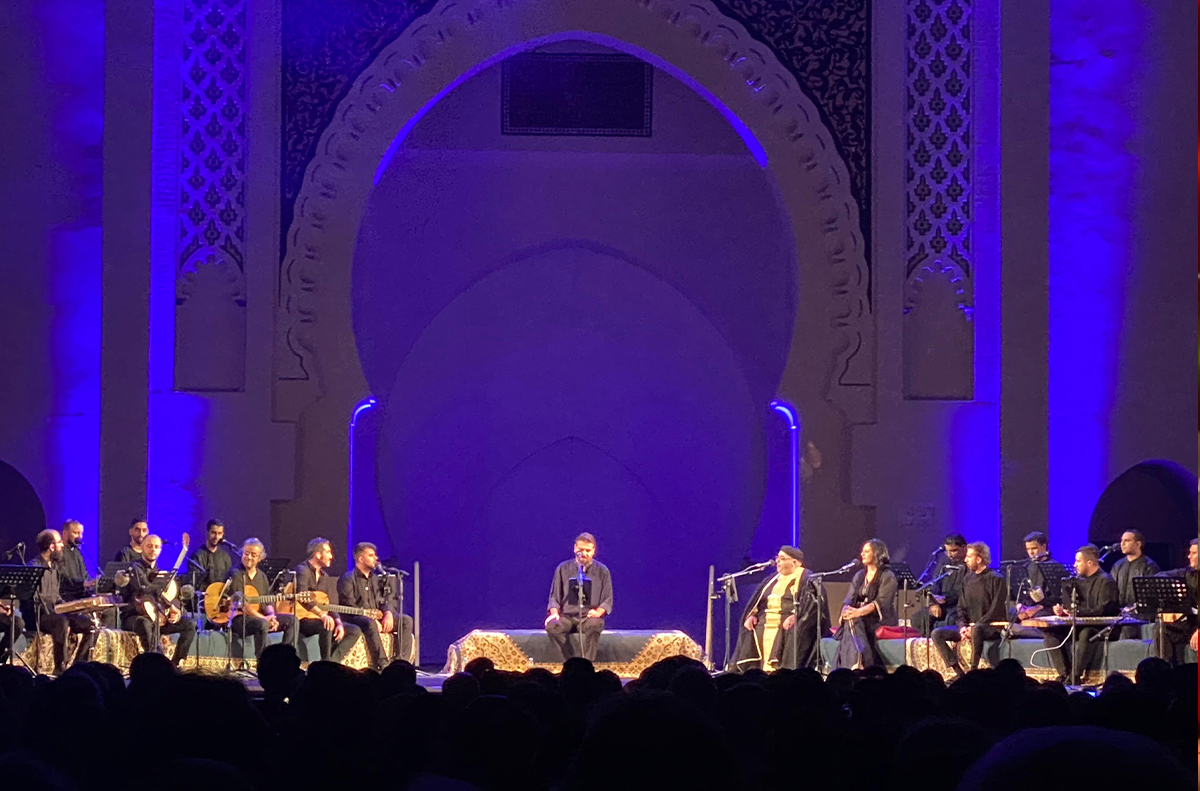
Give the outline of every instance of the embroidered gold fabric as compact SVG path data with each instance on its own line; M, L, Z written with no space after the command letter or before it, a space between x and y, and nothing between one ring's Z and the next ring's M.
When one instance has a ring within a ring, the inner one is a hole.
M561 663L535 663L527 656L505 632L486 632L476 630L448 647L447 662L443 672L450 674L462 671L469 662L478 657L487 657L493 661L497 669L512 672L522 672L534 668L543 668L556 672L561 669ZM620 677L628 679L636 678L646 669L660 660L679 655L702 660L701 647L683 632L674 631L657 633L650 638L637 655L627 662L616 663L596 662L596 670L610 670Z
M920 670L932 669L948 681L954 680L954 673L944 662L931 640L923 638L909 638L906 642L906 655L909 664ZM1039 681L1055 680L1057 673L1052 667L1035 667L1025 666L1025 672L1027 676ZM970 667L972 648L968 641L961 641L956 644L959 664L964 670ZM1083 685L1101 685L1105 678L1104 670L1088 670L1079 681ZM1118 670L1114 668L1111 672L1117 672L1132 679L1135 675L1134 671ZM985 656L980 660L979 668L989 668L990 664ZM926 654L926 646L928 642L928 660Z

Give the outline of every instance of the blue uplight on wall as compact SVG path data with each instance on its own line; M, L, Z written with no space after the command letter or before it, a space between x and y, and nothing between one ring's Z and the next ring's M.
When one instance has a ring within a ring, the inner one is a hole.
M786 402L778 399L770 402L770 408L783 416L787 422L789 432L790 480L790 495L791 509L790 513L791 527L791 546L799 546L800 495L799 480L799 421L798 414L794 407Z
M348 495L348 522L347 526L348 540L348 546L353 547L356 541L354 527L355 501L356 434L358 421L361 414L377 405L377 400L373 397L368 397L357 405L352 414L349 425L349 460L348 483L349 488Z
M1090 513L1109 479L1109 420L1115 393L1125 273L1129 260L1137 160L1127 149L1136 121L1145 7L1137 0L1109 0L1100 11L1092 0L1060 0L1050 5L1051 68L1050 75L1049 312L1048 436L1049 468L1049 538L1056 557L1070 559L1076 547L1086 541Z

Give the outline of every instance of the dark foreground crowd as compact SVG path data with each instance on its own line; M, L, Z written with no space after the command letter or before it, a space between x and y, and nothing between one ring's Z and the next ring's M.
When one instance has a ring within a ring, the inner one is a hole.
M161 654L136 657L127 684L114 667L91 662L72 667L56 680L33 676L20 667L0 666L0 787L12 789L235 791L368 789L679 790L839 788L886 789L1138 788L1159 791L1196 788L1192 749L1197 743L1197 666L1172 667L1154 658L1141 662L1135 682L1114 674L1096 696L1033 680L1012 659L945 685L939 675L902 666L894 672L837 670L824 681L811 669L711 677L698 662L680 657L661 661L629 684L579 658L568 661L560 677L539 669L518 675L495 670L489 660L477 660L433 694L418 686L412 665L393 663L381 674L318 661L305 673L289 645L267 647L258 670L265 695L255 700L238 679L178 672Z

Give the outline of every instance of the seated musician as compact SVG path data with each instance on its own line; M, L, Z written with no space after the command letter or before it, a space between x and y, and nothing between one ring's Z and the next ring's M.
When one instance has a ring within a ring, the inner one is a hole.
M407 659L408 655L404 650L411 640L412 620L408 616L396 613L396 603L394 593L384 590L385 577L381 571L377 572L378 562L376 545L368 542L360 542L353 549L354 567L339 578L337 587L340 605L383 611L383 619L378 621L367 616L342 614L343 621L357 625L363 633L369 658L373 667L381 671L388 663L388 659L384 654L380 633L391 633L396 635L399 642L397 646L397 657Z
M38 534L36 540L39 553L30 563L48 569L43 573L40 586L33 599L22 603L26 623L36 624L37 629L52 636L54 665L53 675L60 675L68 664L66 653L69 636L72 632L81 635L81 642L71 661L87 661L96 640L95 627L91 619L81 613L57 614L54 606L63 602L60 592L60 581L57 568L62 559L63 539L58 530L46 529Z
M1073 601L1064 595L1064 603L1056 604L1053 609L1054 615L1068 618L1074 605L1076 617L1116 616L1120 610L1117 585L1113 578L1101 569L1099 561L1099 550L1094 544L1086 544L1076 551L1074 567L1078 578L1078 594ZM1090 639L1104 627L1087 625L1077 626L1073 641L1069 640L1070 625L1060 625L1044 628L1044 643L1059 681L1066 681L1073 671L1081 672L1086 670L1093 652L1098 646ZM1077 658L1079 665L1073 664Z
M818 664L819 636L816 632L818 612L826 629L829 625L828 616L821 608L827 607L820 584L812 579L804 567L804 554L798 547L782 546L774 559L777 573L760 584L744 610L734 654L734 669L741 672L754 668L770 672L781 668L814 667Z
M926 579L938 580L930 586L928 605L914 612L911 620L912 626L923 635L929 634L932 629L947 625L954 626L957 622L957 609L963 583L966 577L966 570L963 565L968 545L962 534L955 532L947 535L943 542L943 551Z
M882 540L874 538L865 542L859 555L863 566L853 577L841 611L841 621L834 636L838 644L833 664L835 669L878 666L885 665L878 651L876 630L879 625L896 626L898 622L896 607L898 588L896 576L889 568L890 558L887 546Z
M315 603L304 608L315 617L300 618L298 622L299 633L305 637L315 635L319 637L320 655L321 659L340 663L349 653L361 635L361 629L354 623L344 623L339 614L325 609ZM330 604L339 605L337 579L328 573L333 560L333 553L330 540L318 537L311 540L307 546L307 560L295 569L297 592L317 591L325 593Z
M271 604L240 603L230 623L231 651L236 665L240 668L244 663L244 637L252 637L256 661L261 658L269 632L283 632L286 636L295 616L277 613ZM258 567L265 555L265 546L258 538L249 538L242 544L241 567L230 572L228 594L243 599L247 594L247 586L251 587L253 596L268 596L271 582Z
M84 527L78 520L68 519L62 524L61 531L63 545L62 552L62 560L56 563L56 568L59 578L60 594L65 601L72 601L86 597L89 583L87 567L80 548L82 544Z
M11 649L11 639L14 635L19 636L23 633L25 624L23 619L12 607L10 600L0 600L0 665L8 662Z
M1044 636L1040 630L1020 624L1039 615L1049 615L1061 599L1061 581L1053 575L1048 579L1044 569L1051 563L1056 572L1063 567L1051 558L1046 533L1034 531L1024 536L1024 545L1028 558L1024 566L1028 580L1021 585L1015 608L1016 624L1009 632L1009 636L1016 638L1023 637L1040 638Z
M225 541L225 525L220 519L210 519L206 526L206 540L205 545L192 554L192 559L195 564L204 569L204 578L200 583L222 582L228 578L233 567L233 558L223 545Z
M1000 630L990 624L1006 620L1006 580L990 568L990 549L984 542L973 542L966 547L965 563L968 574L964 582L958 602L956 626L939 627L932 634L933 644L949 668L959 677L964 674L956 654L949 646L949 642L969 641L972 647L971 670L978 669L984 641L1000 638Z
M1197 608L1198 554L1197 539L1191 539L1188 551L1188 567L1161 572L1157 576L1184 579L1187 590L1187 600L1186 605L1188 609L1183 618L1163 624L1164 656L1172 665L1181 665L1187 662L1185 648L1189 646L1193 652L1198 650Z
M1144 554L1144 537L1140 530L1130 529L1123 532L1119 543L1123 556L1112 565L1111 574L1118 586L1119 602L1122 608L1132 608L1136 606L1133 578L1144 576L1154 576L1162 571L1155 561ZM1141 627L1137 624L1127 624L1120 627L1119 639L1141 639Z
M172 663L178 666L186 656L196 636L197 628L195 620L183 612L177 600L167 601L164 595L164 587L172 575L157 569L157 561L162 551L162 538L151 534L142 539L140 556L131 563L126 607L123 612L122 628L137 635L144 651L160 652L156 635L179 634L172 658ZM159 624L151 620L149 608L164 615L165 623Z
M115 554L114 562L131 563L137 560L141 555L143 543L148 534L148 525L145 517L136 517L131 523L129 530L130 542Z

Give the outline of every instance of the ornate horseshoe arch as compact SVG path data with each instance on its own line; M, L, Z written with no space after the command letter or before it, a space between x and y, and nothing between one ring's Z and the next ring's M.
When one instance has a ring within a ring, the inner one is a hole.
M345 486L339 498L329 480L345 481L346 460L334 450L344 443L344 423L356 403L369 394L356 350L351 315L351 266L358 227L378 169L398 133L414 125L432 105L463 81L516 52L561 40L589 40L639 56L685 82L716 106L749 141L759 162L771 170L781 208L790 223L797 262L798 308L780 394L799 407L808 436L824 437L826 461L834 461L846 422L870 422L874 409L874 324L869 307L865 249L848 173L812 101L770 51L707 0L442 0L384 49L355 82L322 135L297 198L281 274L276 334L275 420L300 421L308 450L298 460L298 480L312 482L292 504L344 514Z

